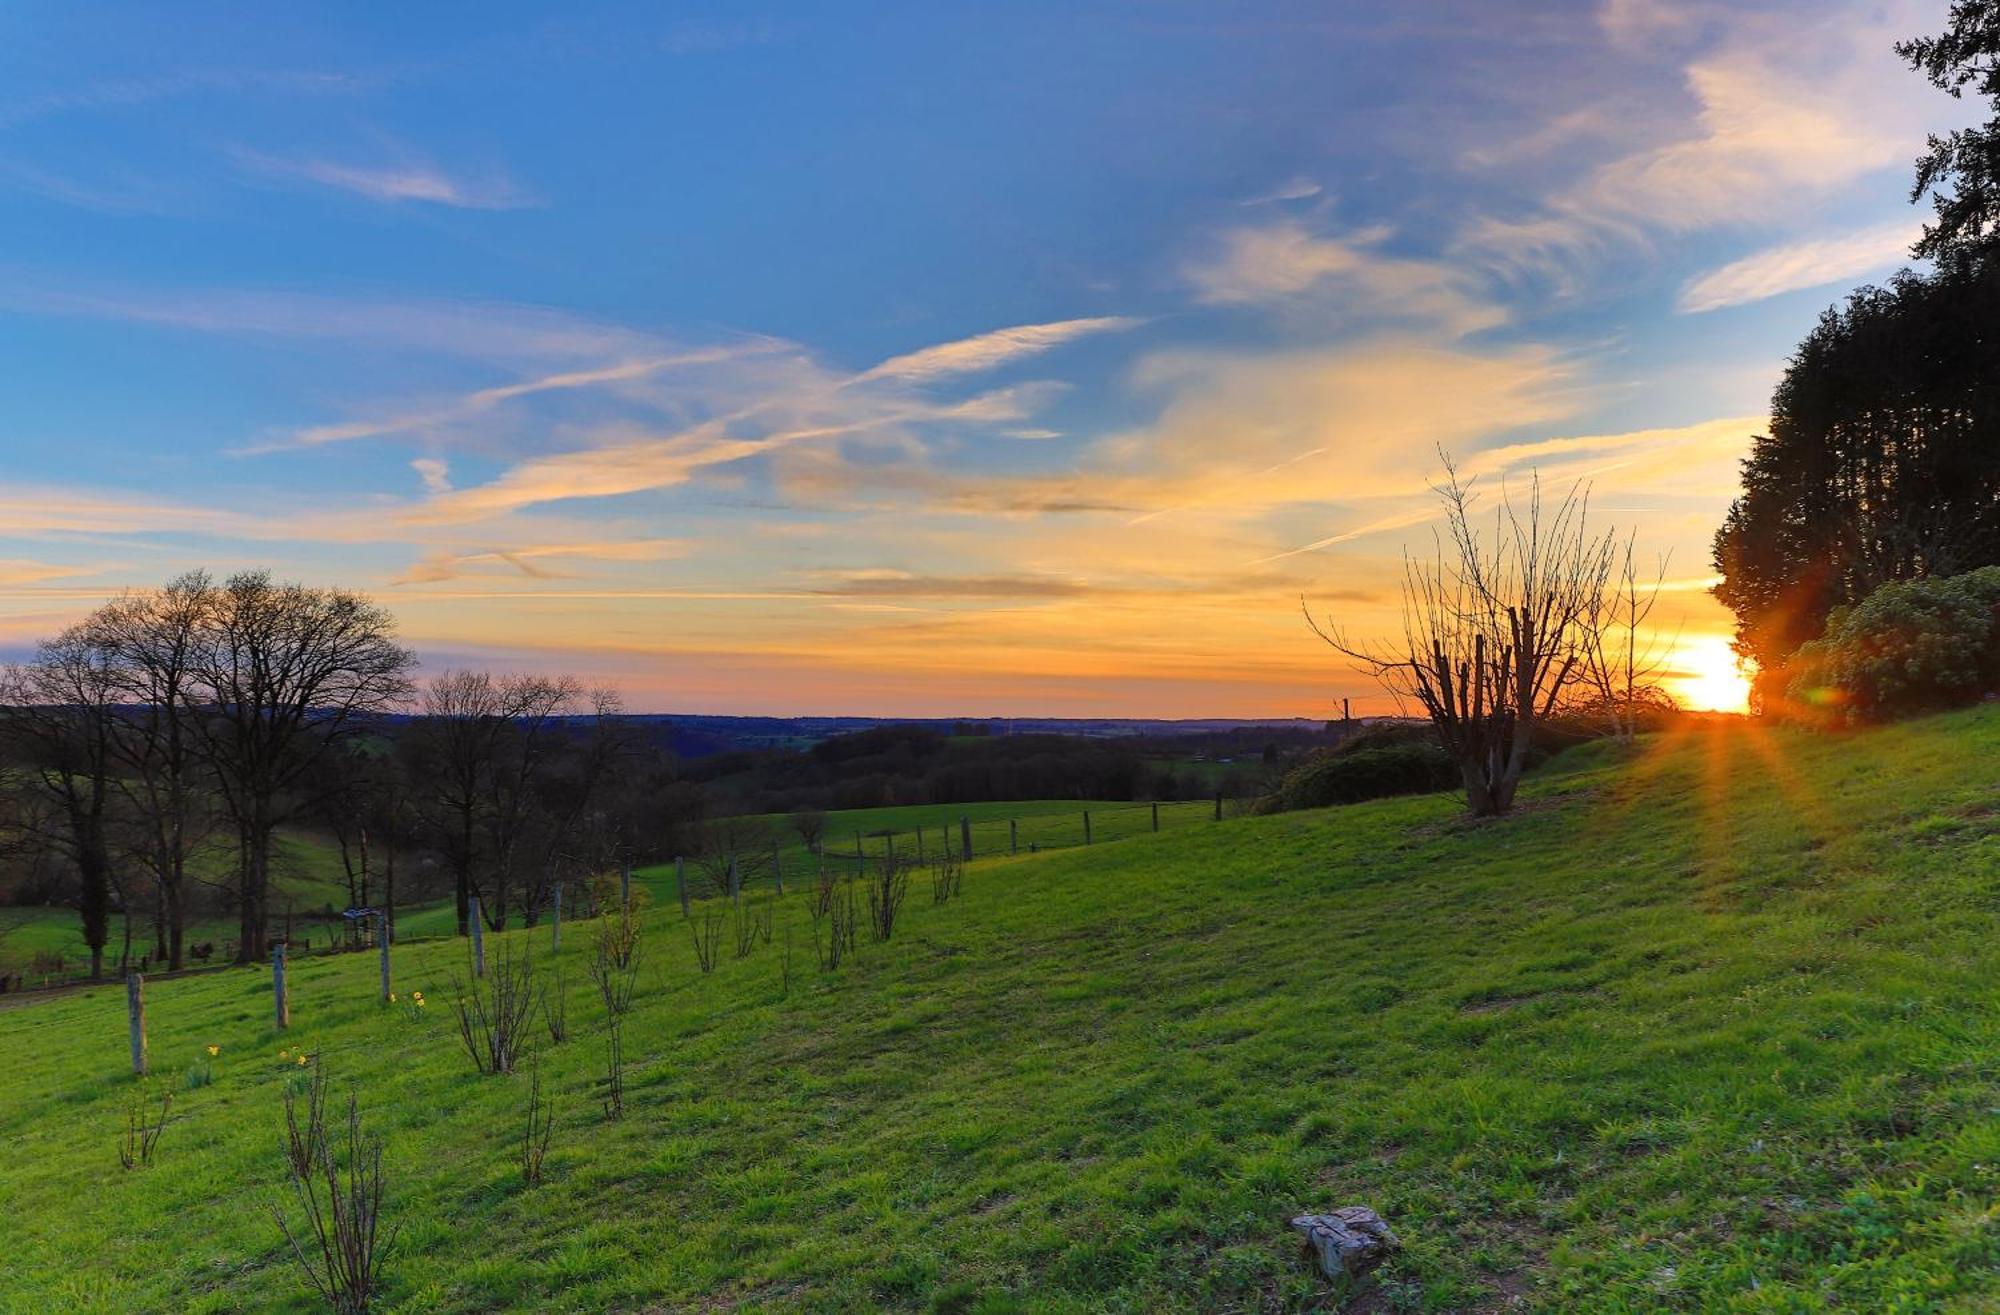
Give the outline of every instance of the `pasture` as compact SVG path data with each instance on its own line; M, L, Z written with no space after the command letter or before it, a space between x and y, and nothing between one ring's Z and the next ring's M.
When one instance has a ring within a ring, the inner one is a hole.
M1986 708L1838 738L1715 725L1618 753L1605 743L1571 753L1537 776L1517 816L1472 824L1443 796L1221 822L972 864L959 898L935 907L920 872L894 935L821 972L804 892L746 901L775 911L772 939L701 973L677 905L659 898L644 919L638 994L626 1031L625 1117L602 1110L602 1011L585 976L590 924L570 921L556 960L547 928L505 934L566 997L570 1039L534 1047L557 1116L545 1182L523 1183L517 1147L528 1078L476 1075L449 1016L466 955L452 942L398 948L397 990L423 990L426 1008L377 1003L372 953L304 960L293 969L291 1030L273 1028L268 969L230 969L148 988L153 1080L177 1091L153 1164L123 1172L115 1148L129 1094L123 987L84 989L0 1014L0 1194L7 1312L318 1310L283 1248L270 1208L282 1200L281 1099L301 1046L386 1139L387 1219L398 1227L381 1308L401 1312L766 1310L971 1312L1393 1310L1982 1312L2000 1295L2000 1027L1992 984L2000 978L2000 709ZM1407 1245L1361 1292L1338 1294L1300 1257L1287 1215L1356 1201L1381 1210ZM219 1046L210 1082L188 1082L207 1045Z

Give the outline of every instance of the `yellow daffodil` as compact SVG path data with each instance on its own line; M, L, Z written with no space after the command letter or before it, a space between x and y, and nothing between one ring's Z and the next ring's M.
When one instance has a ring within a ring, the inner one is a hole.
M421 1008L426 1005L426 1001L421 996L417 996L415 1000L416 1005Z
M388 999L390 1003L395 1003L397 1000L397 995L393 992L388 995Z
M308 1064L308 1057L302 1052L297 1057L297 1065L304 1066Z
M211 1057L219 1055L220 1048L219 1045L211 1044L206 1047L207 1054Z

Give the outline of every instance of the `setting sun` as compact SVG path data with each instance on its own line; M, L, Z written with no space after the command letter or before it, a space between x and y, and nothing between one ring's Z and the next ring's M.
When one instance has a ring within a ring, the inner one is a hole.
M1750 680L1726 636L1706 635L1684 640L1670 656L1665 681L1671 694L1682 707L1694 711L1747 712Z

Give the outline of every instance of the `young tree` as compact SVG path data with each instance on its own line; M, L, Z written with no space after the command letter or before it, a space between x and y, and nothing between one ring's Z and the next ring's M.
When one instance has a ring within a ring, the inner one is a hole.
M1587 497L1579 487L1550 507L1536 477L1523 507L1502 496L1489 541L1473 525L1473 493L1446 459L1444 483L1437 490L1445 509L1446 530L1431 561L1406 558L1402 643L1378 648L1347 639L1339 629L1306 620L1323 640L1367 671L1398 699L1411 698L1423 708L1460 774L1470 811L1478 817L1503 813L1510 809L1537 732L1584 673L1617 545L1612 533L1594 534L1588 526Z
M817 853L827 831L828 817L824 810L802 807L792 809L789 820L793 829L808 850Z
M266 571L233 575L214 595L193 664L204 713L197 721L206 758L239 840L239 962L261 960L267 949L266 926L274 833L296 805L292 793L320 758L363 729L366 717L393 709L408 698L414 654L396 642L391 614L364 597L342 589L274 583Z

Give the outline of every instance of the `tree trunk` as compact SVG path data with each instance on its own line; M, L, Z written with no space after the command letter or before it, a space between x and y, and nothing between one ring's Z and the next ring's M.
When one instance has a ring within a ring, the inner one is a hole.
M268 955L267 927L269 863L272 827L267 823L257 819L248 829L241 882L241 906L239 912L239 942L238 963L261 963Z

